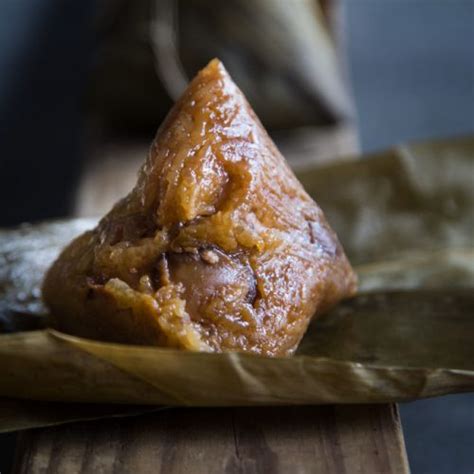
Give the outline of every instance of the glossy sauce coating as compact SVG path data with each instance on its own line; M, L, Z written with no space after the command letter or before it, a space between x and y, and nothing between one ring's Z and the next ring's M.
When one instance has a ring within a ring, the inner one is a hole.
M193 350L222 351L237 350L269 355L288 355L294 352L312 316L355 292L355 276L334 233L327 223L322 212L300 185L244 98L219 61L213 60L193 81L160 128L133 191L121 201L102 219L97 228L72 241L50 270L44 283L44 297L52 313L51 323L61 330L83 336L121 342L170 346Z

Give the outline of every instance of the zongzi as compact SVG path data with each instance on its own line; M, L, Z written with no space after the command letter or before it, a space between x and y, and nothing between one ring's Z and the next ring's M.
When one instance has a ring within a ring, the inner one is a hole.
M136 344L145 344L206 351L243 351L273 356L293 354L312 318L356 290L356 277L336 237L319 208L303 189L265 131L244 97L218 60L214 60L196 76L160 128L133 190L104 217L95 229L78 237L62 253L48 272L43 287L44 300L51 310L51 325L64 332L97 339Z

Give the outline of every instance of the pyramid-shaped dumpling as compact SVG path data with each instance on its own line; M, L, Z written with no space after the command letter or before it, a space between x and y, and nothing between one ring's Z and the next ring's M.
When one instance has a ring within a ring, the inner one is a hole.
M64 250L47 274L44 285L44 298L51 311L51 324L60 330L81 336L120 342L157 345L204 351L244 351L268 355L287 355L294 352L312 317L355 291L355 276L337 239L319 208L303 189L265 131L241 92L218 60L213 60L193 81L160 128L133 190L104 217L95 229L78 237Z

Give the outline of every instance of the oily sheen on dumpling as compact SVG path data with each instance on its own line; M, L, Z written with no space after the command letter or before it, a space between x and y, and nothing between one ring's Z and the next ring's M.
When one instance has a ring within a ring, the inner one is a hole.
M242 351L272 356L290 355L295 351L312 317L355 292L356 278L339 242L320 209L304 190L264 129L241 92L218 60L213 60L194 79L160 128L131 193L116 204L94 229L78 237L61 254L47 274L43 289L44 300L51 310L51 325L64 332L100 340L171 347L201 351Z

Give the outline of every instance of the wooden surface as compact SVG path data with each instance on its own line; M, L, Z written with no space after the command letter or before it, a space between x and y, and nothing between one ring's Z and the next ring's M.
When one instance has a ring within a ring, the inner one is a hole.
M408 472L404 443L401 434L397 409L394 405L363 405L357 406L290 407L261 408L171 409L139 417L80 423L25 432L20 437L14 474L145 474L152 473L175 474L194 473L198 474L243 473L342 473L378 474L391 473L402 474Z

